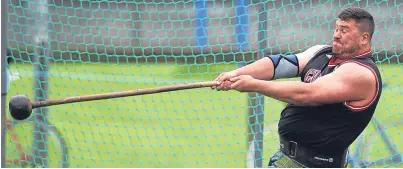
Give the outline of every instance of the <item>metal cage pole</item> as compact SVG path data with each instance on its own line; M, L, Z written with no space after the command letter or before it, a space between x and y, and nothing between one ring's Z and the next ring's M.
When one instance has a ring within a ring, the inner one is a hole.
M255 164L255 168L263 168L263 146L264 124L264 96L260 94L256 93L255 95L256 99L255 98L254 114L251 118L256 119L252 126L254 135L253 136L255 151L254 149ZM265 57L265 50L267 46L267 9L266 10L267 2L263 1L259 4L258 27L258 42L259 40L258 49L258 59Z
M48 74L49 66L48 59L51 55L50 50L48 28L48 24L50 21L49 10L48 8L49 0L37 0L29 5L30 14L35 20L32 33L33 37L34 49L33 61L35 81L35 101L43 101L48 99ZM34 161L35 165L39 165L47 168L48 162L47 139L47 131L40 127L42 125L48 125L47 121L48 107L41 108L35 109L33 114L34 118L34 147L33 151Z
M256 93L248 93L248 115L247 119L248 129L247 131L248 135L247 145L253 144L253 148L251 153L253 154L253 168L263 168L263 152L264 118L264 96L260 94ZM259 42L258 47L258 52L256 60L263 58L265 54L265 50L267 46L267 12L266 8L267 6L267 2L263 1L258 4L259 13L258 18L258 36L257 38ZM237 33L238 41L241 51L245 49L249 44L247 41L247 32L242 32L248 30L245 25L248 25L247 16L248 12L246 11L249 0L238 0L238 9L237 13L239 24L239 30L244 30ZM238 64L238 68L247 64L245 63L246 62L242 62Z
M7 94L6 83L8 83L5 78L6 78L6 74L7 50L7 29L8 17L7 12L8 4L8 0L2 0L2 11L1 15L3 19L2 18L1 28L2 26L1 33L2 36L1 41L1 76L1 155L1 168L6 168L6 116L6 96Z

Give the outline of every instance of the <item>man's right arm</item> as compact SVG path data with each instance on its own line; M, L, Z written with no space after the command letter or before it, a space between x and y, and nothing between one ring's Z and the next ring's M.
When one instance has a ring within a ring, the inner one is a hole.
M286 78L290 78L297 77L302 71L306 65L309 61L316 53L328 45L317 45L307 49L303 52L292 55L282 55L284 56L274 55L265 57L258 60L257 61L243 67L231 71L238 76L241 75L250 75L256 79L267 80ZM298 69L296 73L291 64L298 64L294 67ZM284 75L277 75L279 76L273 77L276 73L278 74L280 73ZM285 77L291 74L296 74L291 77ZM295 56L295 59L292 58Z
M222 83L221 87L227 86L222 82L228 81L230 78L242 75L251 75L253 78L263 80L269 80L289 78L298 77L306 65L314 56L318 52L329 45L317 45L309 48L303 52L291 55L273 55L262 58L252 63L229 72L226 72L219 75L215 80Z

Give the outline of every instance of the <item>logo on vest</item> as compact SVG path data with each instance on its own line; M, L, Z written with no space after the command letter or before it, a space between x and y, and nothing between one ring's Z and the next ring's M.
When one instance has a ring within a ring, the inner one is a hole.
M320 77L322 76L321 73L321 71L316 69L309 69L307 73L306 73L304 78L304 82L309 83L313 82L314 81Z
M314 159L322 161L324 161L332 163L333 162L333 158L330 158L326 159L328 158L314 157Z

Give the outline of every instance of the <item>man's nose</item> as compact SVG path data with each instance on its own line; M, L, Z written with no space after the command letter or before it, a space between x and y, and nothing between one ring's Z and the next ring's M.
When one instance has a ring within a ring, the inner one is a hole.
M339 31L335 31L333 36L335 40L338 39L336 40L341 39L341 35Z

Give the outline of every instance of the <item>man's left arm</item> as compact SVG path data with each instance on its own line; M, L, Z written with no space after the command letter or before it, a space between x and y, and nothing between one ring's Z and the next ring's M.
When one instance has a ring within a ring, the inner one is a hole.
M311 83L305 83L297 81L266 81L254 79L250 79L241 83L242 77L232 79L233 84L230 88L240 91L257 92L272 98L290 103L314 105L337 103L348 101L360 101L372 97L376 91L376 79L373 73L368 69L355 63L346 63L342 65L334 72L324 76Z

